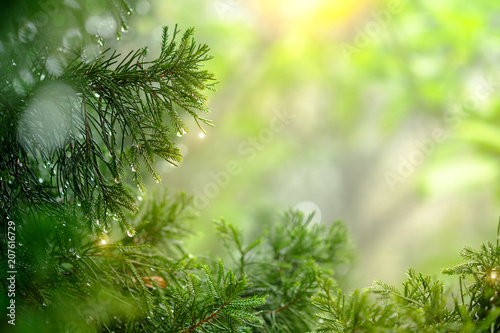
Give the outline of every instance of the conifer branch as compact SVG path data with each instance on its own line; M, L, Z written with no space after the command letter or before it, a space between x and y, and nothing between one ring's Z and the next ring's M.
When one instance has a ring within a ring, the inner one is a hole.
M222 309L224 309L228 304L227 302L223 304L222 303L221 307L214 312L209 316L208 317L201 320L187 328L182 331L184 333L192 331L196 328L204 324L209 322L215 318L215 317L221 313Z

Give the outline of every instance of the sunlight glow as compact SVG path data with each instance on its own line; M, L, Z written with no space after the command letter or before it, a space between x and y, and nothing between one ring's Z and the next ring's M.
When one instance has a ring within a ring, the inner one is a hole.
M298 38L302 35L330 35L340 28L354 24L360 16L364 16L367 9L376 8L376 0L359 0L340 2L335 2L324 0L297 0L293 1L277 0L272 1L260 0L256 0L254 5L262 20L266 22L274 31L278 31L282 34L291 34Z

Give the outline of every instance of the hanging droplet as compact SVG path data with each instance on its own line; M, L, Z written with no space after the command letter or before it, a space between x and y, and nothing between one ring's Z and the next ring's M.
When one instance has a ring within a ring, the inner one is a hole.
M135 236L136 232L136 230L132 228L128 229L126 232L128 237L132 237Z
M101 235L100 239L99 237L99 242L103 245L107 244L108 240L107 236L105 235Z
M183 128L179 128L181 129L177 132L177 136L180 137L184 136L183 135L187 133L187 131Z
M116 184L119 184L120 183L119 179L115 178L114 180Z
M203 138L207 135L205 133L201 132L200 131L199 136L201 138Z

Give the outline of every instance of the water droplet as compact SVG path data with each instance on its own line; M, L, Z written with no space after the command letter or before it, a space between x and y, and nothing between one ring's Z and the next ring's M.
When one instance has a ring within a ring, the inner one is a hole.
M128 229L126 232L128 237L132 237L135 236L136 232L136 230L131 228L132 229Z
M205 133L201 132L200 131L199 136L201 138L203 138L207 135Z
M120 180L116 178L114 180L116 184L120 184Z
M41 178L38 179L39 183L43 183L43 179Z
M177 132L177 136L180 137L184 136L183 135L187 133L187 131L183 128L179 128L181 129Z
M136 170L132 164L131 168L132 172L136 172Z
M99 242L103 245L107 244L107 242L108 240L106 235L102 235L99 239Z

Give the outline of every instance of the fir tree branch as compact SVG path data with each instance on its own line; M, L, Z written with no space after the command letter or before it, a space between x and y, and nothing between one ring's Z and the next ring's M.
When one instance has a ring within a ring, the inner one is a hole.
M228 302L227 302L223 304L222 303L221 307L214 312L209 316L208 317L201 320L187 328L182 331L184 333L192 331L198 327L204 324L209 322L214 319L215 319L216 316L220 314L223 309L228 305Z

